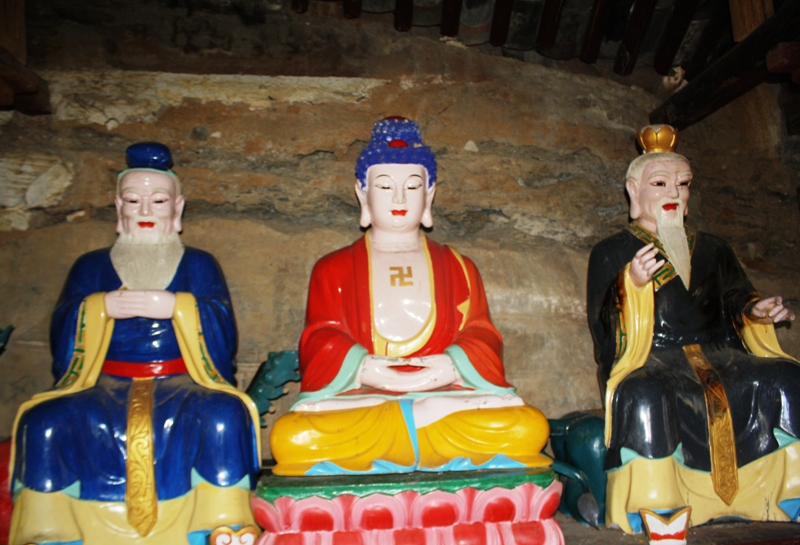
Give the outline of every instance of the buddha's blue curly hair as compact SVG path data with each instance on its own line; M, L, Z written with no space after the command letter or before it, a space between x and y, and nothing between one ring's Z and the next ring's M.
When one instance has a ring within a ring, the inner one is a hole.
M416 123L403 117L389 117L375 123L369 143L362 152L358 159L355 172L362 188L366 190L366 176L368 168L377 164L420 164L426 168L428 175L428 187L432 187L436 181L437 171L436 159L431 149L423 144L420 130Z

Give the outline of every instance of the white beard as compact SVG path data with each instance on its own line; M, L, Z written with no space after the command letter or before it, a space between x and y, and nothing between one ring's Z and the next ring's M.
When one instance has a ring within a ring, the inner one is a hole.
M111 261L125 288L133 290L164 290L172 280L183 255L184 249L177 232L173 232L168 235L157 234L144 236L124 233L120 234L110 253Z
M656 221L658 237L669 259L687 290L689 289L691 278L691 258L684 223L684 208L680 203L675 215L669 216L660 213L656 217ZM659 203L659 211L664 203L675 201L671 200L666 200Z

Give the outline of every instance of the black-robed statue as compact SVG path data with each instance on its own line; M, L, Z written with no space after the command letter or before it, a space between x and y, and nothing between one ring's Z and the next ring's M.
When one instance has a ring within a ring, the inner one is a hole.
M692 172L686 158L673 152L677 132L670 126L651 126L638 133L645 154L630 163L626 182L633 222L625 230L599 243L591 253L588 280L588 311L600 383L604 388L606 415L607 525L617 524L628 533L642 531L640 509L667 512L690 505L693 526L724 515L754 520L799 520L800 497L800 365L780 350L772 324L796 317L778 297L762 298L750 283L730 246L715 235L685 229L683 219L687 211Z

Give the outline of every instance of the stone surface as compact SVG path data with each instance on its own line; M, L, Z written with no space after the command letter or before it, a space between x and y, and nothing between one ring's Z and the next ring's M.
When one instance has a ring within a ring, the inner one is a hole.
M377 119L401 114L420 122L425 140L437 154L440 170L431 238L452 245L475 261L483 275L492 316L505 338L506 373L525 399L554 417L573 410L601 406L585 310L586 266L591 245L627 224L623 178L626 165L635 155L634 134L660 100L653 90L593 76L590 69L550 68L432 39L425 30L400 35L376 15L352 21L328 15L322 1L303 17L287 9L244 24L246 16L154 2L111 3L32 1L29 20L31 67L48 78L56 114L46 117L0 114L0 295L0 326L13 323L16 328L0 361L6 377L0 386L0 435L9 435L17 404L52 385L48 340L50 313L72 262L81 253L113 243L115 176L127 145L140 140L159 140L171 146L187 200L183 236L186 243L213 252L226 274L238 319L240 376L245 384L270 351L295 348L302 329L308 276L317 258L360 237L357 202L353 193L355 162ZM800 312L798 158L783 153L774 90L766 86L683 132L680 148L696 169L689 222L727 238L764 294L781 294ZM800 329L795 325L777 331L786 351L800 356ZM296 397L297 385L290 385L269 421L286 411Z
M34 208L46 208L57 204L66 188L72 182L72 172L68 165L58 157L34 152L13 153L0 158L0 179L4 180L0 188L0 230L26 230L29 226L27 210Z

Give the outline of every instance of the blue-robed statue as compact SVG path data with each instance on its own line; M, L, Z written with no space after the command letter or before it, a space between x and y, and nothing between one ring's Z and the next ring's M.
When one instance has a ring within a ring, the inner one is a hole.
M71 270L53 316L50 335L56 386L21 406L14 431L13 486L16 501L9 544L44 543L92 544L101 543L194 544L206 543L211 532L255 532L248 499L259 470L258 414L252 401L234 388L236 326L228 290L219 266L209 253L183 246L179 237L184 201L168 148L159 143L140 143L127 148L128 168L119 173L116 199L118 239L112 247L82 255Z

